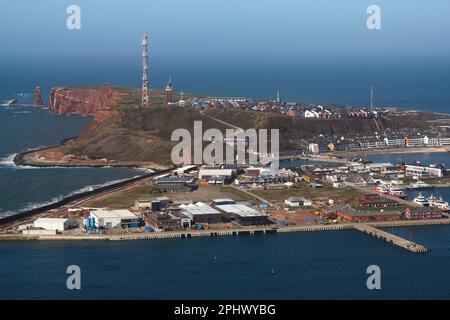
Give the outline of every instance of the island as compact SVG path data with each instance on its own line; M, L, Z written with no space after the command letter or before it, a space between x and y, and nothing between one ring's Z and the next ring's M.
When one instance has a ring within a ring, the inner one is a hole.
M14 160L19 165L44 166L122 166L152 169L153 173L68 198L53 204L9 217L0 220L0 240L119 240L177 238L264 233L355 229L381 238L413 252L427 252L425 247L382 231L377 227L449 224L448 204L431 199L432 205L424 206L408 198L403 191L410 187L449 186L447 169L437 164L373 163L365 158L373 153L447 152L450 145L449 116L392 107L372 108L283 102L278 98L274 100L258 100L240 97L210 97L199 94L190 94L154 89L150 90L148 107L141 107L141 90L105 85L96 87L52 88L48 107L50 112L92 117L92 122L79 136L63 141L60 145L19 153ZM183 128L193 133L194 121L201 121L204 129L278 129L280 133L280 153L272 156L281 161L304 161L295 166L272 168L267 162L256 165L218 164L213 166L189 163L176 167L172 164L170 154L175 142L170 139L174 129Z

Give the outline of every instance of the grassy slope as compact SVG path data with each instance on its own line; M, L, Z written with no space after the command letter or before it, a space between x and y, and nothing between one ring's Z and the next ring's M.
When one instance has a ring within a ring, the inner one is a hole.
M217 128L224 132L225 126L193 110L173 106L167 107L164 102L164 90L149 90L151 108L141 109L137 107L140 103L140 90L115 87L120 90L123 96L122 102L114 107L120 111L118 116L99 124L95 123L85 130L79 138L64 147L66 153L89 156L91 158L106 158L121 161L148 161L163 164L170 164L170 152L175 143L170 141L172 131L179 128L188 129L192 134L194 120L201 120L203 124L203 130L210 128ZM329 120L309 119L294 119L278 113L212 109L206 111L206 113L245 129L252 128L276 128L280 130L280 150L291 149L295 147L292 143L292 138L297 137L308 138L319 135L359 133L364 134L373 134L378 129L374 120L366 120L362 119L357 121L350 119ZM393 130L406 126L422 128L428 126L426 121L440 116L429 114L421 114L397 118L385 118L377 120L379 126L383 129L389 128ZM174 100L179 99L179 94L174 92ZM193 96L186 94L186 98Z
M138 186L134 188L121 193L121 194L95 200L87 203L87 205L95 207L105 207L117 209L120 208L129 208L133 206L136 200L148 199L151 197L151 193L154 187L148 186Z

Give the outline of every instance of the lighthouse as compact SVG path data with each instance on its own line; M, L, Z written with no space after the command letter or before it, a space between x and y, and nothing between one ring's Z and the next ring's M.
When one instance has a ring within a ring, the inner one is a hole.
M281 96L279 88L277 90L276 100L274 101L279 104L281 104L282 100L281 101Z
M165 88L166 94L166 103L167 105L172 104L173 100L173 95L172 90L173 92L172 81L170 77L169 80L166 86L166 90Z

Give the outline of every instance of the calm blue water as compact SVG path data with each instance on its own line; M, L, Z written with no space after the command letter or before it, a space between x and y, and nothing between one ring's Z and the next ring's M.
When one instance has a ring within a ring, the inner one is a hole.
M431 197L429 196L433 195L437 197L441 197L446 201L450 203L450 188L432 188L434 189L429 189L417 191L409 190L406 192L411 200L415 197L419 195L419 193L426 197Z
M374 162L383 163L387 163L389 162L395 164L401 161L405 161L407 163L412 163L415 161L419 161L425 165L434 164L438 164L442 163L449 167L450 167L450 153L435 153L413 153L405 154L407 153L392 154L368 155L366 158Z
M316 165L324 167L329 167L329 168L342 166L342 163L326 162L322 161L304 160L296 160L292 161L281 161L280 163L280 167L285 168L299 168L304 165Z
M413 254L356 231L244 236L235 237L124 242L21 242L0 243L0 299L18 299L22 298L43 299L51 298L66 299L82 298L87 299L109 298L116 299L380 299L450 299L450 279L448 272L450 265L450 227L439 226L407 229L394 229L394 232L424 244L432 250L426 254ZM381 289L377 291L369 291L366 286L366 268L373 263L381 267ZM70 265L78 265L81 269L81 291L66 290L66 268ZM212 260L216 254L219 261ZM272 268L277 272L271 275Z
M15 166L12 161L15 154L32 148L55 145L63 139L78 135L84 127L93 120L87 117L59 116L44 110L20 109L15 109L0 107L0 135L1 139L0 150L0 216L15 214L19 211L36 207L49 202L54 202L62 197L110 182L143 174L141 170L121 168L38 168Z

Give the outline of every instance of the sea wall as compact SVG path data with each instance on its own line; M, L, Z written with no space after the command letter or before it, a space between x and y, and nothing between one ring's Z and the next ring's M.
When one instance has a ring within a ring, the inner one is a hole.
M63 206L71 203L72 201L79 200L96 195L101 193L115 190L119 188L125 187L134 183L141 180L154 176L170 172L173 168L171 169L155 172L126 180L101 187L93 190L75 194L67 197L57 202L33 209L21 212L17 214L5 217L0 219L0 226L22 219L31 217L38 214L46 212L53 209L57 209Z

